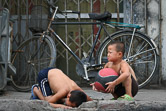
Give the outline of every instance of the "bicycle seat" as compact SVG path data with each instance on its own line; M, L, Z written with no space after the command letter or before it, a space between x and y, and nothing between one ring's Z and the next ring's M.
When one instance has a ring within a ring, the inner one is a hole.
M112 15L110 12L106 11L106 12L99 14L101 13L89 13L89 15L90 19L102 21L106 21L111 19Z

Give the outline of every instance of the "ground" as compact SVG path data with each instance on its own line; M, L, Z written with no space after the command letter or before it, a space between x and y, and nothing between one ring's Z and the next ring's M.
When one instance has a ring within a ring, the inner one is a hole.
M158 88L144 89L140 89L138 93L135 97L135 101L130 102L128 101L123 101L111 100L112 96L111 94L97 92L90 89L92 88L83 88L87 95L88 94L92 99L93 97L93 101L88 102L84 103L79 107L78 108L66 109L56 109L51 107L46 101L36 100L29 100L31 93L29 92L18 92L11 88L12 87L7 87L9 88L1 94L0 97L0 111L25 111L36 111L40 110L55 111L63 111L67 110L76 111L114 111L118 110L119 111L128 111L133 110L138 111L151 110L149 111L163 110L161 111L165 110L166 111L166 98L165 93L166 95L166 89L164 88Z

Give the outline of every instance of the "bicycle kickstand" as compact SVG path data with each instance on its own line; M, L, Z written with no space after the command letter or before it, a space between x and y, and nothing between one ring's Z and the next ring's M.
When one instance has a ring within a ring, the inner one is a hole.
M87 71L87 65L83 65L85 74L84 80L85 79L89 81L89 79Z

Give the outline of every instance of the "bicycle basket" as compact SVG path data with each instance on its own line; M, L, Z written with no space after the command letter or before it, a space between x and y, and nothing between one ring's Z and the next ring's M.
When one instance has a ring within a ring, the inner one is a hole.
M30 21L29 28L32 32L33 33L40 33L47 29L48 23L49 22L48 19L49 15L49 11L48 8L45 7L40 5L36 5L35 7L34 5L31 11L31 16Z

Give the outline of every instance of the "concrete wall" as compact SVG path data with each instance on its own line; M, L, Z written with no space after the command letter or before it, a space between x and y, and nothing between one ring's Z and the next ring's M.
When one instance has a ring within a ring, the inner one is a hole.
M160 33L160 4L159 0L149 0L151 1L147 1L147 5L143 8L146 8L145 13L146 18L145 19L146 30L145 33L154 40L159 49L160 49L161 42L160 44L159 40L160 42L160 36L161 38ZM161 53L159 53L159 58L158 58L159 60L157 64L157 71L155 72L155 76L156 75L152 81L152 83L155 83L160 84L161 82L161 65L160 63Z
M147 0L139 0L133 1L133 5L131 8L131 2L127 1L129 0L124 0L124 22L130 23L141 24L145 26L144 30L141 31L143 31L150 37L154 40L158 38L159 40L159 28L160 26L159 21L160 23L159 18L159 14L160 16L159 11L160 9L159 4L159 0L151 0L147 2L144 2ZM155 44L159 44L158 41L156 41L157 43Z
M145 33L154 40L158 47L159 48L160 54L159 56L160 60L158 64L158 68L156 72L157 77L156 75L154 82L160 82L161 79L163 84L164 84L166 80L166 69L164 65L164 64L166 61L166 50L164 50L166 47L166 37L165 39L166 31L166 26L164 25L166 22L166 14L164 10L166 10L166 8L164 4L166 3L166 0L161 0L161 7L160 4L160 0L139 0L133 1L133 4L131 8L131 1L127 0L124 0L124 22L129 23L142 24L146 27L142 30L141 31ZM161 14L163 18L163 20L164 21L160 21L160 7L161 9ZM132 16L131 14L132 12ZM159 23L161 22L161 24Z
M165 3L166 5L166 0L153 0L147 1L147 5L145 7L145 0L138 0L140 1L136 1L133 5L133 23L140 23L140 20L145 22L142 22L146 27L144 31L153 39L159 48L160 52L160 53L159 57L161 62L157 64L159 64L159 68L158 70L159 76L158 80L162 79L161 80L161 83L164 85L166 85L166 69L165 65L166 61L166 26L166 8ZM129 2L126 2L130 8L130 4ZM129 19L127 19L131 16L127 16L129 17L125 19L127 20L131 20L131 18ZM141 19L136 19L138 18L143 18ZM128 11L130 11L129 9ZM161 21L161 25L160 23Z
M161 29L161 41L162 47L161 48L161 52L162 56L161 54L162 68L162 79L163 81L162 82L165 86L166 84L166 66L165 68L166 64L165 66L166 60L166 8L165 3L166 5L166 0L161 0L161 11L162 17L162 21L161 25L162 23L161 27L162 31Z
M147 4L147 34L154 40L158 37L159 40L159 30L160 26L159 21L160 23L159 18L159 11L160 9L159 4L159 0L152 0L148 3Z

